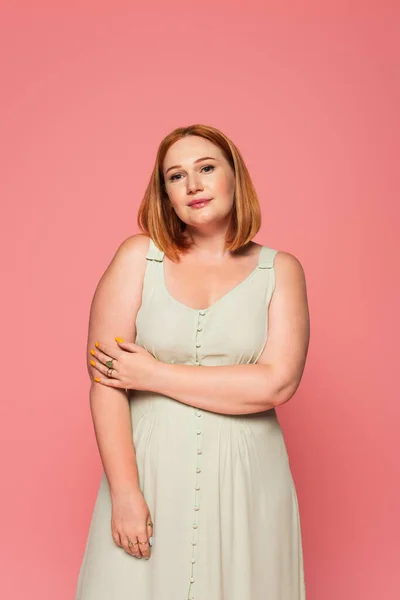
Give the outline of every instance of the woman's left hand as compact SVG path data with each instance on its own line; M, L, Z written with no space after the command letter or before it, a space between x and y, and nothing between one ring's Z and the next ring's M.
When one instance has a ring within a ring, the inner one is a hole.
M91 359L90 363L102 376L98 375L93 379L103 385L124 389L146 390L150 391L149 386L157 361L152 354L142 347L133 343L120 341L120 337L115 339L121 349L98 342L95 343L96 349L91 349L90 353L96 360Z

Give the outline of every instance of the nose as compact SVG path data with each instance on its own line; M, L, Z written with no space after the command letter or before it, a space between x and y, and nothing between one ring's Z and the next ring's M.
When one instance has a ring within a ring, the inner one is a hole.
M193 173L193 174L188 173L186 183L187 181L187 190L188 194L190 192L194 193L199 190L203 189L202 187L201 180L197 173Z

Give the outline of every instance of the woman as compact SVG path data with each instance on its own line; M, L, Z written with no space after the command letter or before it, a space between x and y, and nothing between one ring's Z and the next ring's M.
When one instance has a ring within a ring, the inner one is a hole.
M90 403L98 446L104 468L79 577L75 600L305 600L301 533L297 498L282 432L275 409L292 398L300 382L305 365L309 339L309 320L305 279L300 262L292 255L251 241L260 228L260 209L255 191L239 150L225 135L210 126L196 125L175 130L161 142L153 172L137 217L142 233L130 237L121 244L99 283L91 307L88 341L88 367L92 380Z

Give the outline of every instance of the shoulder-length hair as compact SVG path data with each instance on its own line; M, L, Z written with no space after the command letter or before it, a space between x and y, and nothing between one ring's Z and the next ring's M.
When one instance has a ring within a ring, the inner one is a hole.
M165 188L165 182L163 174L163 164L167 151L176 141L190 135L200 136L210 141L220 148L234 172L235 180L235 187L234 200L230 222L226 237L226 247L233 252L245 246L249 243L259 230L261 225L261 213L259 201L249 173L239 150L229 138L216 128L200 124L195 124L190 126L175 129L161 141L157 153L154 167L145 193L138 210L137 223L141 232L151 237L158 248L173 260L179 261L179 254L190 248L191 242L182 235L187 225L177 216L170 203Z

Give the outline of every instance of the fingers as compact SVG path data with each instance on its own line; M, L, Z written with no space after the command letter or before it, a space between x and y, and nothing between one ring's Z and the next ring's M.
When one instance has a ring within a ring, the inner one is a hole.
M113 529L112 530L112 536L114 541L117 546L122 547L121 539L120 536L119 532Z
M97 341L94 343L98 353L103 357L107 357L106 361L107 360L111 358L114 358L116 361L121 354L121 350L117 347L102 343L101 343Z
M141 554L142 557L147 559L150 558L150 546L148 533L147 531L150 518L148 517L143 525L143 529L137 533L137 537Z
M151 553L152 540L153 532L153 524L150 518L150 516L146 521L146 530L147 534L146 538L143 538L143 540L139 540L140 550L141 548L142 556L145 558L149 558Z
M137 529L135 533L133 529L127 534L123 533L112 527L112 536L116 545L124 549L129 554L137 558L142 558L149 559L151 555L151 551L153 531L153 524L149 516L142 527Z
M145 535L142 539L138 537L139 546L141 553L142 557L147 559L150 558L150 548L149 541Z
M153 538L153 523L150 518L147 521L147 526L146 524L147 530L147 536L149 541L149 545L152 546Z
M99 362L91 361L92 366L102 373L108 377L115 378L119 378L119 374L120 372L118 367L118 363L114 363L114 365L110 373L109 368L111 367L106 366Z
M127 350L130 352L137 352L144 349L140 346L132 342L125 342L120 338L115 337L115 339L120 347L121 347L125 350Z
M133 537L127 536L124 537L125 542L123 543L123 547L126 552L137 558L141 558L142 557L138 540L136 536Z
M118 360L107 355L98 350L92 351L92 356L97 359L97 362L92 359L90 361L91 365L101 372L106 374L109 368L106 363L112 360L112 368L115 372L119 373L119 364Z
M121 536L125 541L122 545L125 551L137 558L143 558L147 559L150 558L150 546L149 539L145 531L139 531L137 535L125 536Z

